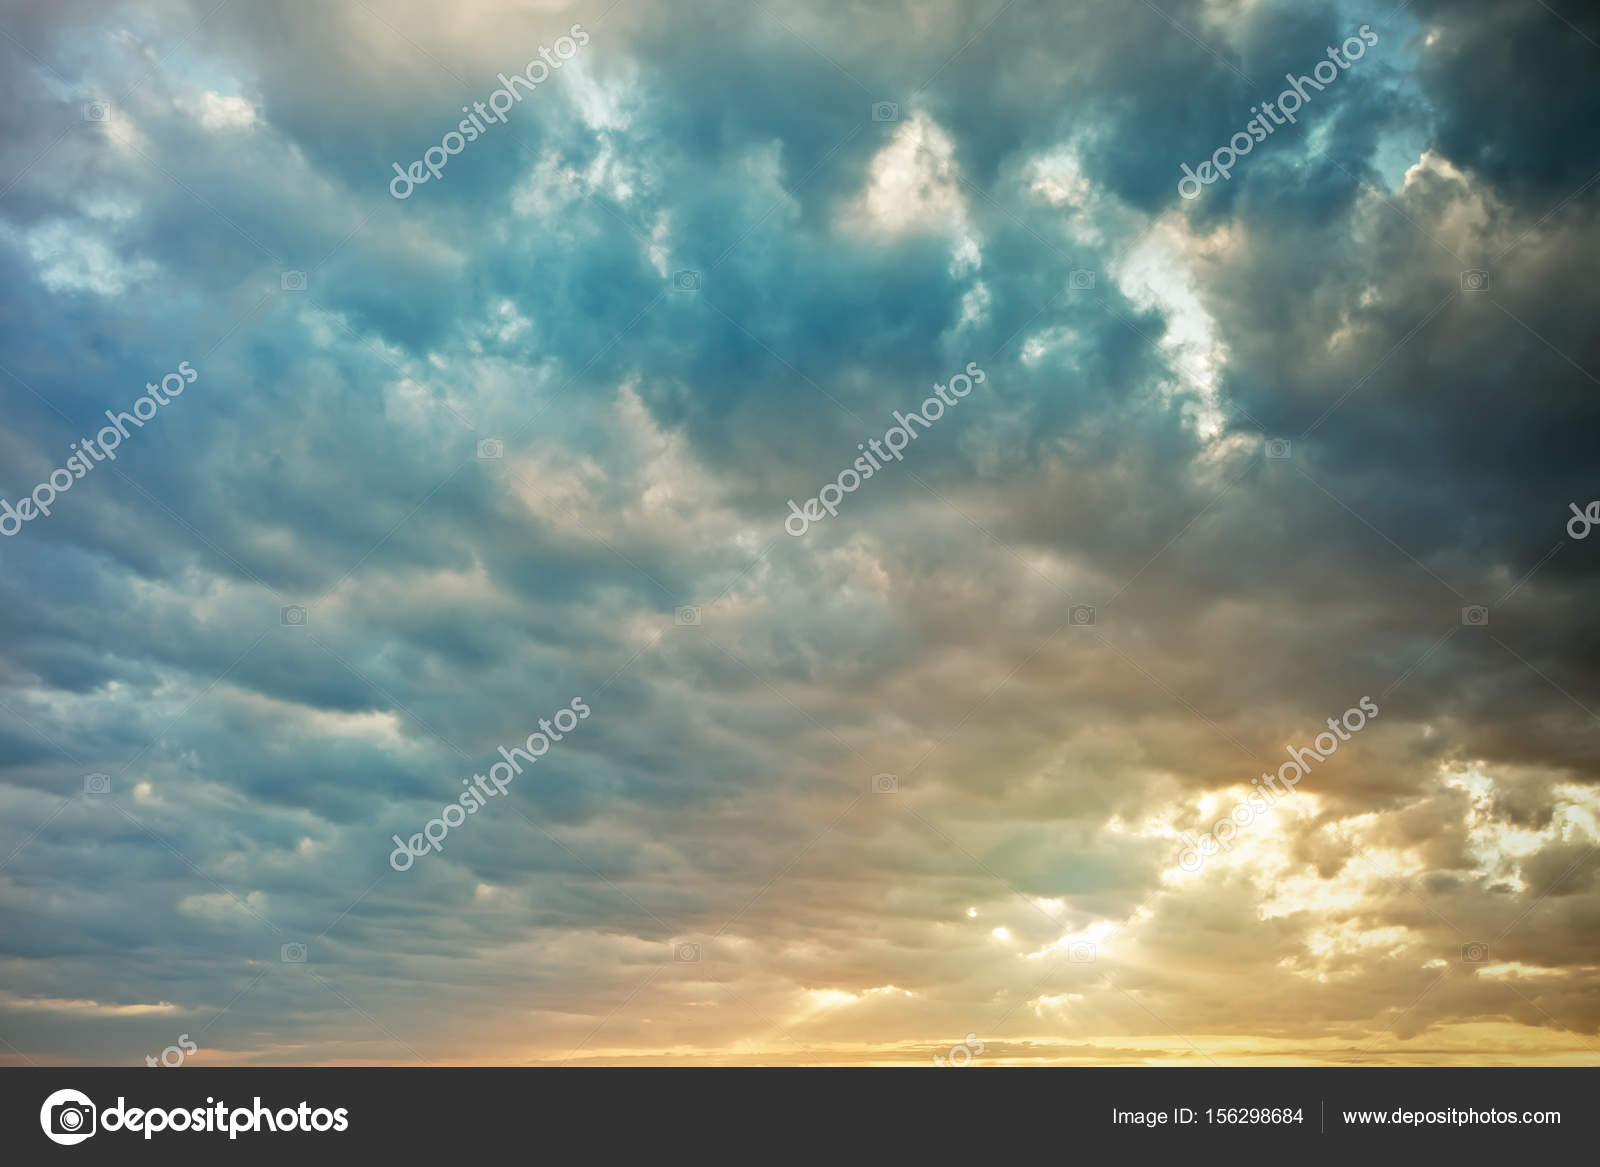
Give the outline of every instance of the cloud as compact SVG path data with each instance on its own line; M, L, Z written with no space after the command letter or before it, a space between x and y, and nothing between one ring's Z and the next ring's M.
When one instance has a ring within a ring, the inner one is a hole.
M1593 1061L1596 886L1594 545L1566 538L1567 503L1593 498L1595 192L1579 37L1545 12L1419 2L1377 14L1383 44L1286 138L1190 203L1174 184L1286 69L1305 69L1350 27L1334 6L1169 5L1188 37L1147 8L1099 3L979 14L960 4L821 9L784 18L714 1L683 13L467 4L439 29L423 6L326 5L286 23L261 6L61 6L20 16L6 54L0 260L5 408L0 497L14 503L180 359L202 372L192 392L0 549L0 864L7 1057L130 1062L209 1022L210 1058L239 1063L921 1063L975 1031L995 1063ZM1367 694L1383 713L1199 874L1178 872L1179 835L1215 822L1261 772ZM397 874L387 854L538 723L578 695L594 717L437 855ZM989 380L833 518L792 539L785 511L970 360ZM500 82L581 19L593 42L408 201L386 183ZM111 102L109 123L83 120L88 92Z

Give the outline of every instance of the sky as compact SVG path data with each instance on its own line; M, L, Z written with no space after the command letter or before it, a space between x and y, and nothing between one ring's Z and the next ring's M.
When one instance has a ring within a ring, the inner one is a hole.
M1600 626L1595 622L1600 204L1600 14L1570 0L1345 3L1196 0L741 2L3 0L0 31L0 1064L419 1065L1600 1065Z

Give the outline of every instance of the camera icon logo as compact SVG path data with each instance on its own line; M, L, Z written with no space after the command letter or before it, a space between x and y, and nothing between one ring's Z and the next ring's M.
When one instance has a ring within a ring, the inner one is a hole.
M297 270L288 270L281 273L281 290L289 292L304 292L307 288L308 278L306 272Z
M290 605L280 608L280 618L282 626L291 627L304 627L307 623L307 610L301 605Z
M1291 457L1292 449L1292 444L1289 439L1279 438L1266 439L1264 446L1265 457L1269 460L1286 460Z
M688 942L674 944L673 958L675 962L686 963L697 963L701 961L701 944Z
M502 439L494 438L478 440L476 451L476 458L481 461L496 460L502 459L504 454L504 443Z
M1091 941L1074 941L1069 946L1069 962L1080 963L1090 963L1095 962L1097 949L1095 943Z
M109 795L111 790L111 777L103 773L92 773L84 777L84 794L100 796Z
M1481 605L1471 605L1461 608L1461 618L1463 626L1487 626L1489 622L1489 609Z
M678 627L699 627L702 623L702 611L700 607L691 605L676 607L674 614L674 624Z
M673 285L676 290L683 291L695 291L701 289L701 274L697 271L685 269L675 272L673 278Z
M1074 605L1069 610L1069 623L1075 626L1093 626L1096 622L1096 608L1091 605Z
M1469 269L1461 273L1460 280L1460 286L1462 291L1480 292L1490 290L1490 274L1486 271L1479 269Z
M888 773L880 773L872 777L870 785L870 791L875 794L889 794L898 792L898 780L895 775Z
M282 963L305 963L308 955L307 946L300 942L290 942L281 945L280 956Z
M1075 269L1069 272L1068 284L1069 290L1077 291L1090 290L1094 289L1096 285L1096 272L1088 269Z
M109 121L111 117L111 104L104 101L92 101L84 104L82 108L82 116L84 121L90 123L101 123Z
M1485 963L1489 957L1489 945L1482 942L1471 942L1462 946L1462 963Z
M884 123L899 121L899 106L896 102L878 101L871 105L871 121Z
M42 1130L51 1141L60 1145L75 1145L94 1135L97 1128L97 1111L94 1103L83 1093L68 1088L52 1092L41 1106L40 1119Z

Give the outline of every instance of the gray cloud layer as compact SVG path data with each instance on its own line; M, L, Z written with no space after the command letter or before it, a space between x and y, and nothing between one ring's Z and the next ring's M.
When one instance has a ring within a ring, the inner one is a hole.
M1597 955L1594 544L1567 538L1568 503L1593 499L1599 350L1591 328L1597 202L1591 17L1482 2L1379 10L1228 3L824 6L793 14L720 3L595 7L193 4L6 6L0 225L4 394L0 496L15 502L180 359L200 380L0 550L0 1058L134 1063L188 1031L216 1061L923 1061L975 1030L992 1059L1593 1060ZM1197 201L1177 197L1176 178L1362 22L1381 44ZM1181 832L1201 832L1363 694L1383 713L1200 873L1177 871ZM595 715L410 872L391 871L387 851L577 694ZM784 534L783 516L969 360L989 379L802 539ZM593 41L409 200L390 199L387 180L575 21ZM87 772L111 774L110 796L81 794Z

